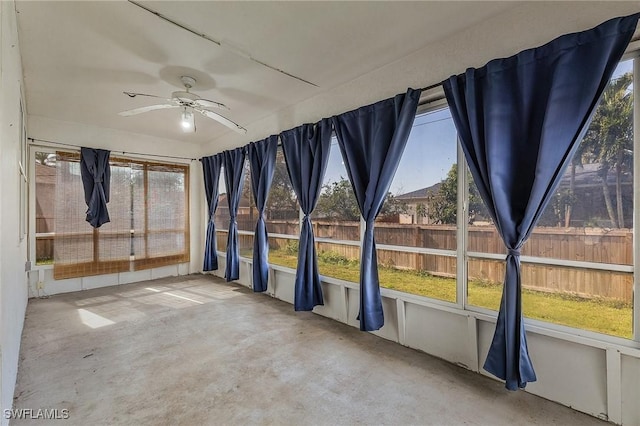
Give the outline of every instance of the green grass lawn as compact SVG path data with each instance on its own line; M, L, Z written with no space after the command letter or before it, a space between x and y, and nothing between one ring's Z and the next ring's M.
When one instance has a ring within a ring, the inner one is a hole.
M524 315L530 318L626 338L632 338L632 305L613 301L585 299L568 295L535 291L523 289L523 305ZM387 288L437 299L456 302L456 279L440 277L417 271L402 270L380 266L379 271L380 286ZM318 253L319 274L353 282L359 282L359 264L329 253ZM499 307L503 285L470 280L468 287L468 304L495 310ZM295 268L297 263L297 255L288 250L272 250L269 254L269 263Z

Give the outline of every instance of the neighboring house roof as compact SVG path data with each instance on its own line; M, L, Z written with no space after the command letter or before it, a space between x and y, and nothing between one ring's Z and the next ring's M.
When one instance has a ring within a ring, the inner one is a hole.
M588 163L586 164L576 166L575 175L575 183L576 187L583 187L602 184L601 179L598 173L602 164L598 163ZM569 167L561 179L559 186L563 187L567 187L570 185L571 175ZM615 170L610 170L607 175L607 183L610 185L615 185L616 181ZM624 184L631 184L633 180L632 174L627 172L628 173L622 173L622 177L621 182Z
M442 182L439 182L431 186L413 191L403 194L401 194L395 197L398 200L407 200L414 199L427 198L429 194L435 194L438 192Z
M245 196L241 197L240 202L238 207L241 208L247 208L251 207L251 201L249 197ZM224 193L219 195L218 204L218 208L223 207L223 208L228 206L227 201L227 195L228 194Z

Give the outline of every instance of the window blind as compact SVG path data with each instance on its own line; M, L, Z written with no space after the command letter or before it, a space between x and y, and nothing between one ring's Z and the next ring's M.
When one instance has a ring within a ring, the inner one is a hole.
M129 270L130 254L130 210L131 206L130 171L128 166L117 161L111 160L112 171L111 184L112 197L109 206L112 221L97 229L92 228L86 220L86 207L80 171L79 154L58 152L56 158L54 261L54 278L59 279L122 272Z
M80 174L79 153L57 152L56 158L54 265L54 279L60 279L139 270L181 263L189 261L189 224L188 195L189 191L188 166L148 162L131 159L111 158L111 196L109 204L110 222L103 225L98 229L93 229L86 221L86 208Z

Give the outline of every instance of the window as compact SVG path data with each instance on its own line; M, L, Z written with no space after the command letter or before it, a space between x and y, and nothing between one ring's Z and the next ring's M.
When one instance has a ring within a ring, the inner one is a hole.
M134 184L132 190L134 196L133 209L134 249L133 254L135 259L134 269L145 269L189 261L189 231L188 198L188 166L143 162L145 163L131 163L131 170L135 172ZM120 173L127 174L126 165ZM112 169L112 179L117 170ZM128 218L122 218L125 222ZM143 200L139 199L142 194Z
M35 245L36 249L35 258L36 265L48 265L53 264L54 253L53 248L55 225L55 205L56 169L55 154L38 151L35 155Z
M537 226L522 249L521 266L523 313L528 318L624 338L633 338L634 303L634 212L635 150L633 118L634 59L619 64L572 163L567 169ZM505 271L505 247L481 198L460 150L455 127L448 108L441 102L418 114L385 203L376 221L375 234L381 287L457 304L460 309L481 309L498 311ZM334 137L317 207L312 214L320 275L352 282L359 282L360 241L363 224L337 141ZM283 156L278 150L274 179L265 212L270 236L269 263L296 268L298 253L299 208L289 181ZM217 225L228 225L228 211L222 190ZM255 217L244 232L248 238L252 236Z
M632 338L633 309L633 198L634 190L633 59L620 63L605 91L588 130L567 170L533 233L522 249L523 311L526 317L627 338ZM468 302L472 305L498 310L504 276L504 261L498 261L490 254L499 254L498 259L504 258L505 249L491 221L482 220L469 226Z
M112 168L110 201L108 207L111 222L104 224L98 229L92 228L86 221L86 207L80 168L80 157L78 153L57 152L55 158L56 176L54 198L54 278L59 279L111 273L124 272L130 270L131 240L131 204L132 188L130 168L119 162L114 164L114 158L110 161Z
M273 264L296 268L297 263L299 232L299 220L300 208L288 174L283 152L281 147L278 147L273 179L266 206L265 213L269 238L269 262Z
M43 151L35 153L36 265L54 264L54 275L57 279L144 269L189 261L188 188L188 166L143 161L112 157L110 161L111 170L110 201L108 205L110 222L94 230L85 220L86 207L80 171L79 154L62 152L54 154Z
M316 208L311 215L316 243L319 273L326 276L353 282L359 282L360 266L360 223L361 217L357 203L342 157L337 140L334 135L331 145L330 153L321 191Z
M380 285L384 287L456 303L457 189L457 147L456 130L448 108L440 108L417 115L404 152L383 208L377 219L375 234L379 267Z
M254 235L258 214L257 209L252 191L249 160L245 158L243 174L243 186L242 193L238 207L237 217L238 229L239 233L238 238L238 242L239 252L241 257L252 258L253 254Z
M221 167L218 188L219 188L218 203L214 218L216 229L216 235L217 251L222 253L226 252L227 241L230 218L228 204L226 187L224 179L224 166Z
M249 169L249 162L245 159L243 174L243 188L238 207L236 219L238 226L238 244L240 257L252 259L254 234L257 218L257 211L252 193L250 172ZM224 176L226 167L222 166L219 181L219 192L218 205L215 216L217 250L224 253L226 251L230 221L230 211L227 197L228 193Z

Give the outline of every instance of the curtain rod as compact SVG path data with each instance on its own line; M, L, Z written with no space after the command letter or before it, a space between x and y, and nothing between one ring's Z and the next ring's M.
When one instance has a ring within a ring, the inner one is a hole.
M439 82L416 90L423 92L439 87L443 86L443 82ZM282 142L280 140L277 144L278 147L282 146ZM426 102L426 103L434 101L433 99L430 100ZM244 148L247 146L245 145L241 147L239 148ZM225 151L220 151L222 152L216 153L219 154ZM201 157L198 161L202 161ZM202 157L207 157L206 155ZM213 154L211 155L215 155L217 154ZM437 98L440 99L442 98Z
M112 150L112 152L121 153L124 155L129 154L145 156L154 157L185 160L194 161L198 159L194 158L175 156L164 155L154 154L150 154L130 151ZM41 139L33 138L30 137L27 139L33 142L41 142L51 144L71 147L76 148L82 148L82 146L74 144L64 143L60 142Z
M439 87L443 85L443 82L439 82L423 88L417 89L418 90L423 92L426 91Z

